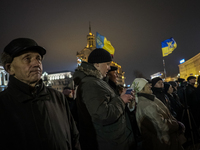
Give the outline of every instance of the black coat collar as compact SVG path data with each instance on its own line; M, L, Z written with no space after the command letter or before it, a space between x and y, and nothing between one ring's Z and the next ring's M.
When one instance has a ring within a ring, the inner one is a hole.
M38 84L34 87L29 86L29 85L22 82L14 77L15 76L10 75L9 79L8 88L10 94L14 94L13 95L16 99L17 101L22 102L29 100L32 100L42 95L46 95L47 93L46 89L41 79Z
M142 96L152 101L154 101L155 97L155 96L151 94L141 93L137 93L138 98L139 97Z

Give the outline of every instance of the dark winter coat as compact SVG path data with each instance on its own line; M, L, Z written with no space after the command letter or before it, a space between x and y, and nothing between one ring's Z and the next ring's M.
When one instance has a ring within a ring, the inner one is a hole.
M84 150L90 150L88 149L97 150L127 150L132 149L133 141L133 133L131 127L127 122L125 114L125 104L121 98L117 95L115 93L111 87L104 81L102 80L102 76L100 72L91 64L84 62L82 62L81 66L78 67L75 72L73 77L76 85L78 85L77 96L76 103L77 101L78 119L79 117L78 125L79 123L80 138L81 148Z
M125 106L125 110L127 118L127 123L129 120L134 134L135 147L137 147L137 141L140 139L138 139L140 135L138 126L137 125L135 114L135 111L130 111L127 105ZM120 95L119 89L121 88L113 82L113 81L106 77L104 80L108 83L109 86L113 89L116 94L116 95Z
M196 88L197 87L195 87L192 85L188 84L186 87L186 92L187 102L188 106L191 106L193 102L192 101L192 97L195 95L193 95Z
M192 96L190 100L190 109L193 115L195 121L197 125L197 129L198 128L200 127L200 118L199 120L200 116L200 108L199 110L200 102L200 85L193 91Z
M170 101L169 100L165 93L165 92L163 88L160 88L152 87L153 94L162 102L163 102L164 105L169 109L172 114L173 114L171 111L170 105Z
M172 94L166 93L167 97L168 97L170 102L171 110L172 111L175 113L171 114L179 121L181 121L182 118L180 117L182 117L183 107L178 98L178 97L173 96L176 95L175 94L174 92L174 95Z
M67 101L62 93L50 88L46 87L45 86L42 81L34 88L31 87L12 76L10 76L8 87L6 90L0 93L0 140L1 138L0 146L2 150L42 150L80 150L79 138L79 134L72 117L70 111Z

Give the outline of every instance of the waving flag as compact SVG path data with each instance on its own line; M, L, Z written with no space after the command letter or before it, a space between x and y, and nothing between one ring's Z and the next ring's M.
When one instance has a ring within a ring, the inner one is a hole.
M106 37L105 37L101 35L97 32L96 33L96 48L102 48L106 50L113 56L115 51L114 47L111 45L110 41L107 40Z
M167 56L172 53L173 50L176 49L177 45L174 39L172 38L166 40L162 42L161 43L162 47L162 51L163 57Z

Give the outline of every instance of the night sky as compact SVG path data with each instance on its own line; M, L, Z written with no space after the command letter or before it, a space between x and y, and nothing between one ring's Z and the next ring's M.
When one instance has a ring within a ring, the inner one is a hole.
M134 72L140 72L144 77L149 78L151 74L161 71L163 71L163 60L161 46L161 42L171 37L173 37L177 43L177 47L171 54L164 58L165 60L167 76L172 75L177 75L179 71L178 66L180 60L184 58L186 61L200 52L200 0L101 0L99 1L91 0L7 0L1 0L0 5L0 52L2 52L5 46L12 40L19 37L25 37L34 39L40 45L47 49L47 53L43 62L44 71L49 72L57 72L67 70L74 71L77 65L76 60L76 55L77 51L81 51L87 44L87 36L89 32L89 20L91 24L92 33L96 35L97 32L106 37L112 44L115 49L114 61L121 65L126 77L126 84L131 84L135 77Z

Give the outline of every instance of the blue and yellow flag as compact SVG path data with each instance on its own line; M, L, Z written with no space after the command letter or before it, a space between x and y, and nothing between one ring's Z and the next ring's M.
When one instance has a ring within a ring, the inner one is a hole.
M101 35L97 32L96 33L96 48L102 48L106 50L113 56L115 51L114 47L111 45L110 41L107 40L106 37L105 37Z
M162 51L163 57L167 56L172 53L173 50L176 49L177 45L174 39L172 38L166 40L162 42L161 43L162 47Z

